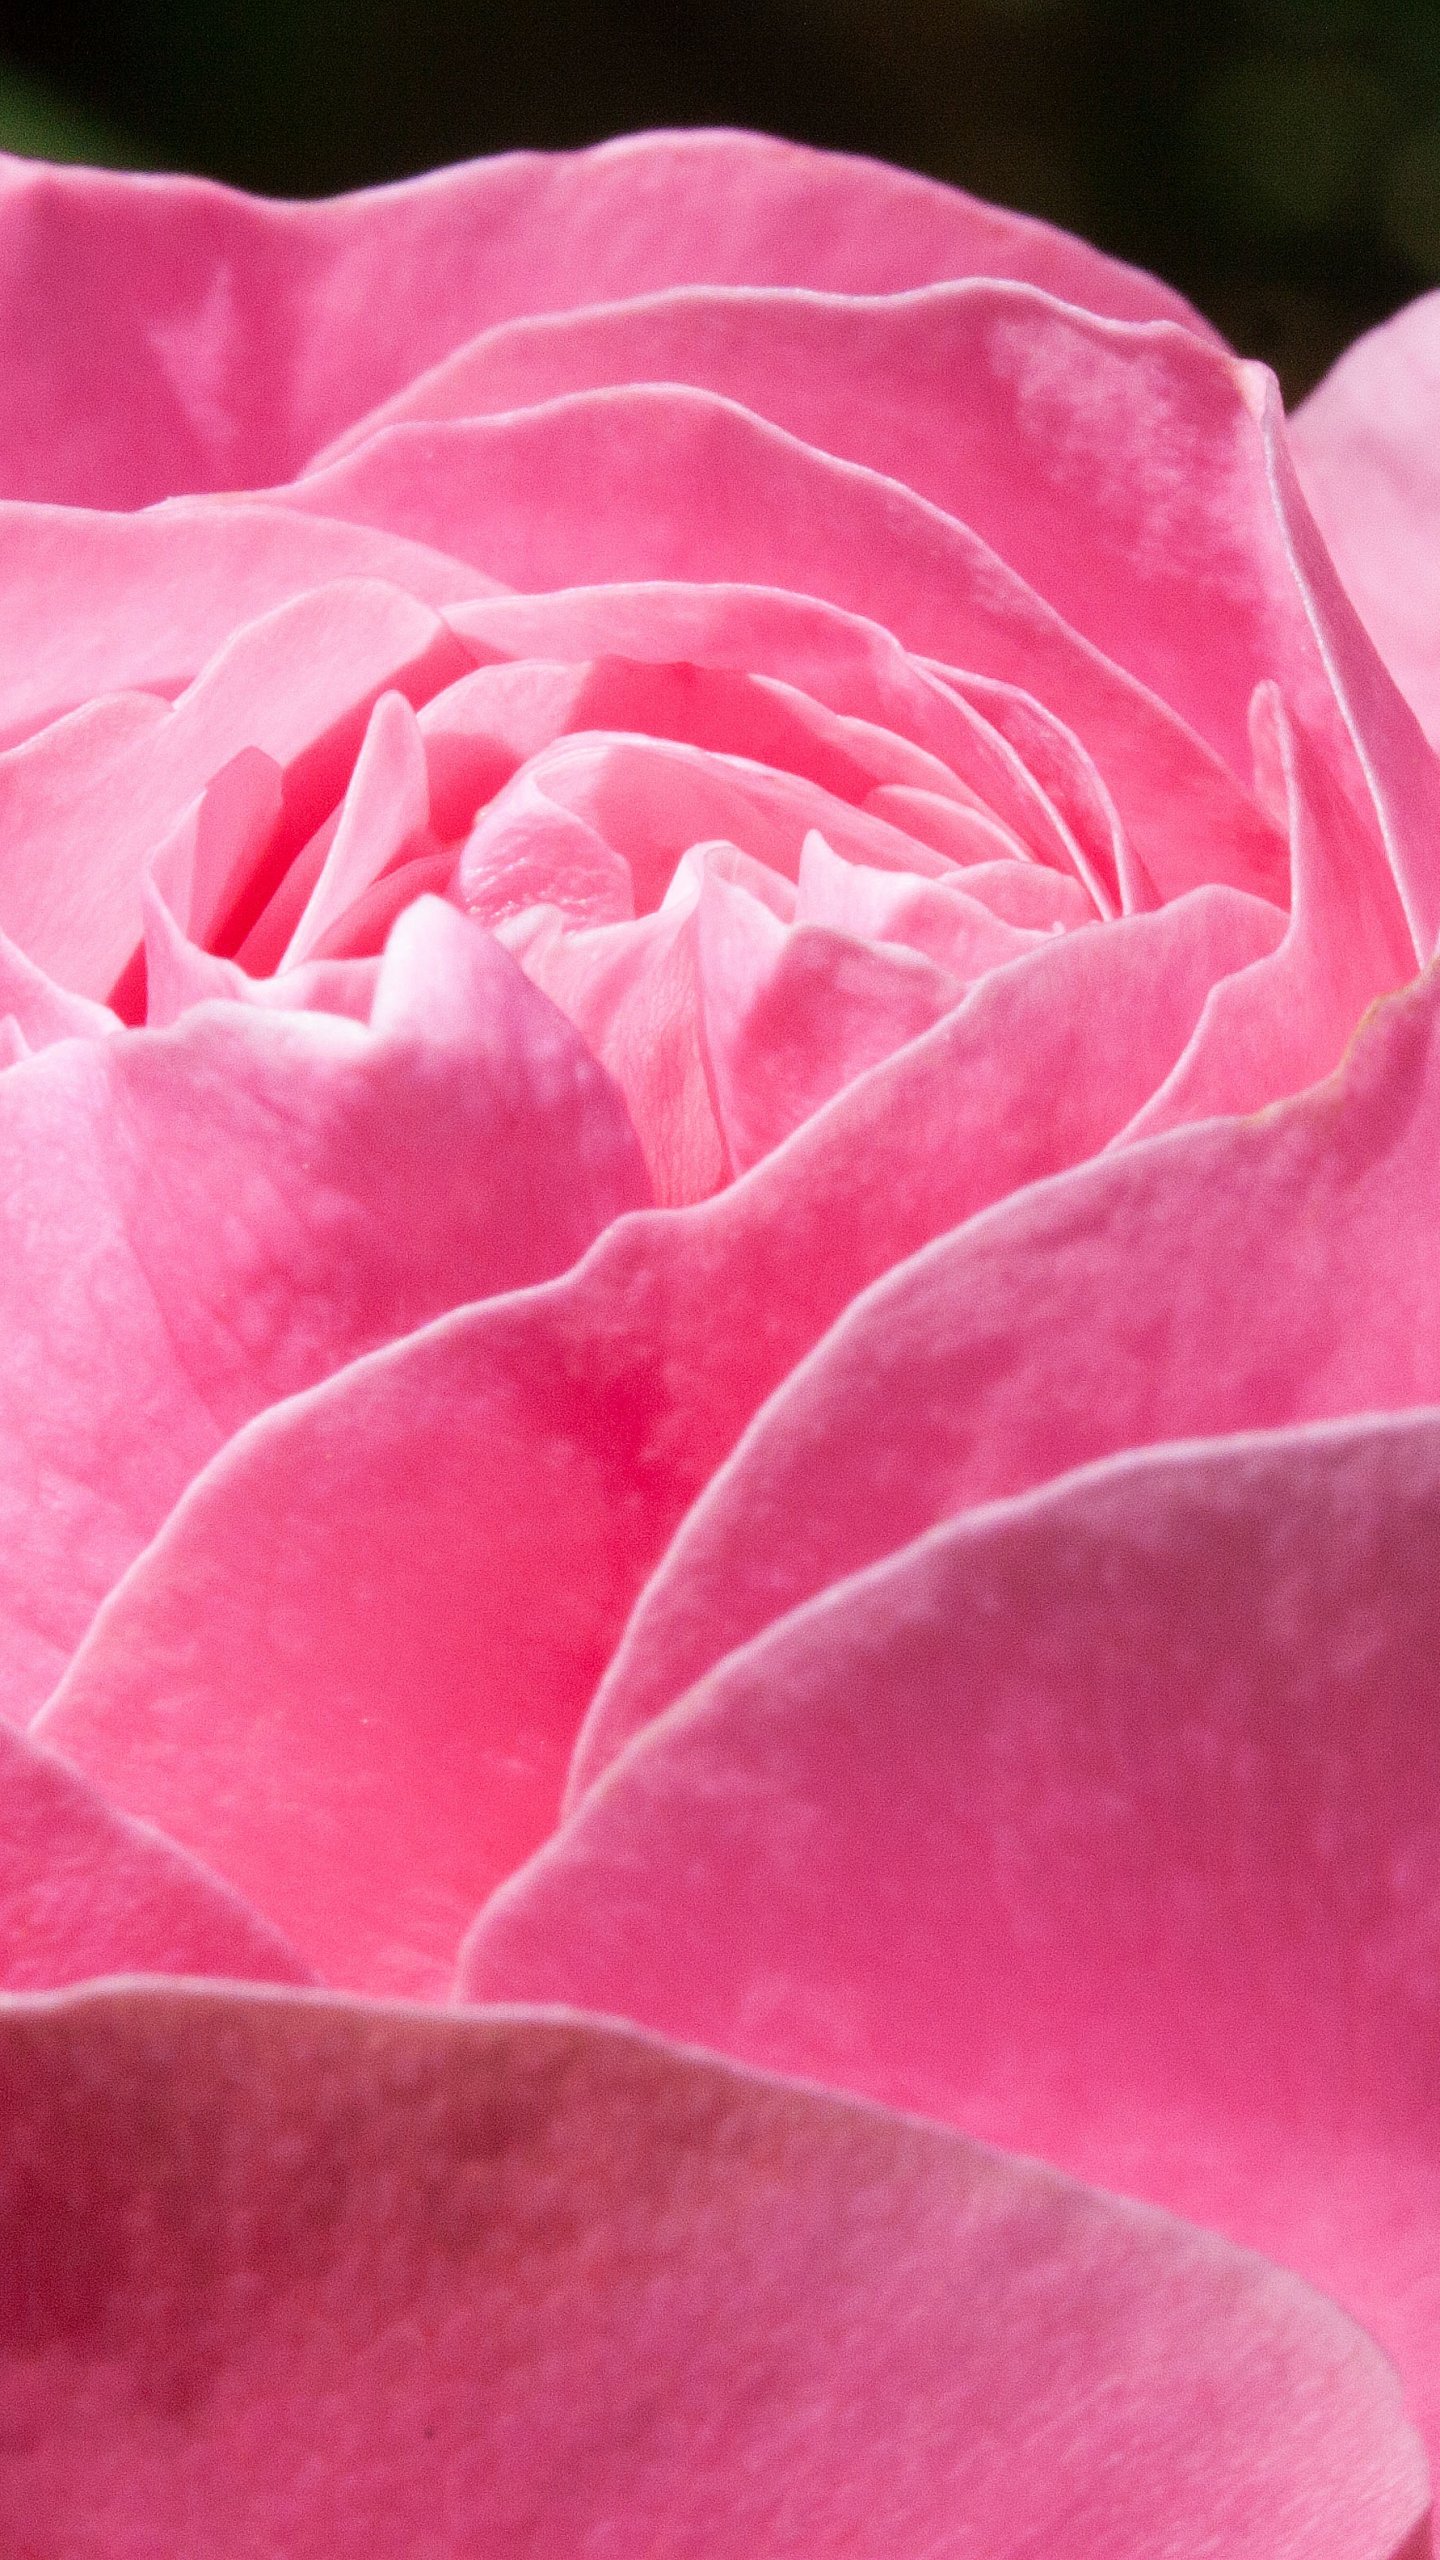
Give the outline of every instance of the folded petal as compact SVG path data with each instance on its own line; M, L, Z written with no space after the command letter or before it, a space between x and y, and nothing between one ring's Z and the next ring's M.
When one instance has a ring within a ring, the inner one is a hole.
M1440 2273L1432 2240L1440 2210L1440 1734L1424 1672L1440 1644L1440 1415L1434 1412L1122 1455L1039 1494L972 1513L804 1608L728 1660L638 1741L478 1924L461 1979L476 1998L557 2000L632 2017L680 2038L924 2112L1189 2215L1282 2260L1343 2301L1395 2357L1433 2450L1440 2451Z
M296 598L234 634L172 707L143 694L97 701L0 756L0 924L29 957L80 994L109 997L141 941L143 889L151 856L166 871L177 855L176 836L194 807L247 750L259 750L281 776L281 819L276 834L232 810L208 899L207 934L243 933L291 857L341 795L373 704L384 690L408 690L421 700L455 674L461 646L432 610L399 590L374 581L342 581Z
M279 494L287 506L382 526L450 551L506 585L526 591L594 581L738 579L815 596L886 624L906 648L1031 691L1078 734L1099 765L1125 825L1163 894L1216 877L1273 891L1281 877L1274 835L1243 784L1172 708L1083 639L968 526L873 470L825 454L714 394L673 386L628 387L575 394L505 418L389 428L336 464Z
M434 606L471 596L486 584L477 571L368 528L312 520L300 531L289 512L228 499L216 504L182 502L135 517L0 504L0 572L10 608L0 628L0 744L12 744L98 696L136 690L172 697L188 683L236 630L310 590L343 579L378 579Z

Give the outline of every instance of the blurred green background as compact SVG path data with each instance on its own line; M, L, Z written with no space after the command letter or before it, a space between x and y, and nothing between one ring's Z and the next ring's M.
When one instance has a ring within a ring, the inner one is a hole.
M0 0L0 144L53 156L194 169L275 194L322 194L506 146L564 146L650 123L737 122L894 159L1060 221L1175 281L1243 348L1274 363L1293 400L1358 331L1440 278L1440 0L1213 0L1198 9L1122 0L548 0L203 0L127 0L107 11L59 0Z

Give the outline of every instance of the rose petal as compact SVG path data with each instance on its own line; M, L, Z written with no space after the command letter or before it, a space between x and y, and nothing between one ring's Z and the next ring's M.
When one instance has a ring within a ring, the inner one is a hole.
M1432 535L1440 508L1440 480L1435 451L1435 420L1440 411L1440 294L1422 296L1349 348L1289 422L1300 484L1360 618L1433 744L1440 745L1440 602Z
M136 506L185 488L253 486L290 477L318 447L479 330L517 314L630 295L697 279L885 293L959 274L1027 276L1071 302L1136 318L1168 317L1208 338L1207 324L1167 287L1048 227L903 172L742 133L643 134L570 156L508 155L323 204L269 203L186 178L139 178L0 158L0 329L12 352L0 408L0 483L15 494L94 506Z
M1317 1081L1338 1065L1367 1006L1408 982L1414 965L1403 922L1374 890L1383 859L1378 842L1360 827L1305 733L1297 729L1275 687L1256 692L1257 751L1272 756L1290 808L1293 889L1290 923L1275 951L1213 986L1186 1051L1123 1136L1127 1142L1209 1116L1258 1110Z
M967 525L1077 629L1181 712L1243 778L1248 773L1247 704L1256 680L1275 678L1317 717L1324 680L1274 515L1261 441L1236 361L1184 329L1133 329L1057 303L1031 287L978 278L884 299L696 287L595 310L518 321L476 340L349 433L337 454L389 424L500 415L599 387L678 382L725 396L812 446L900 482Z
M1431 1199L1440 1105L1440 980L1430 976L1378 1009L1334 1080L1256 1120L1208 1122L1120 1152L1017 1196L935 1244L870 1289L778 1390L691 1511L638 1605L593 1707L576 1759L575 1785L588 1783L635 1730L732 1649L791 1607L970 1505L1015 1492L1098 1456L1146 1443L1440 1399L1440 1332ZM1113 928L1068 939L1071 947L1111 941Z
M13 2545L91 2542L113 2560L204 2543L216 2560L282 2546L289 2560L357 2560L382 2548L573 2554L616 2538L686 2560L774 2560L803 2551L1011 2560L1067 2541L1111 2559L1420 2560L1425 2466L1384 2363L1363 2335L1299 2284L1199 2233L925 2128L569 2020L425 2018L300 2000L164 1989L11 2006L0 2043L9 2149L4 2240L1 2523Z
M161 1823L282 1926L328 1979L371 1990L438 1991L474 1908L552 1828L577 1726L646 1572L757 1406L873 1274L1006 1186L1101 1144L1176 1053L1217 968L1254 952L1256 928L1279 930L1273 910L1215 891L1183 906L1057 941L990 979L935 1031L854 1085L752 1174L700 1210L624 1220L566 1281L458 1314L261 1417L205 1472L102 1611L38 1729L129 1811Z
M567 2001L927 2113L1217 2226L1336 2294L1395 2356L1435 2449L1440 2449L1440 2274L1432 2239L1440 2209L1440 1736L1424 1666L1440 1647L1440 1416L1431 1413L1121 1456L1044 1492L971 1514L812 1604L727 1661L639 1741L479 1923L461 1975L471 1996Z
M408 689L421 699L454 673L461 646L429 609L394 588L357 580L315 590L237 632L172 708L136 696L94 704L0 757L0 922L32 959L83 995L107 996L141 940L143 883L150 856L174 859L174 835L195 801L245 749L259 749L283 772L284 826L264 856L280 867L339 796L374 701L385 689ZM223 921L237 934L267 892L264 863L238 890L228 867L224 887L238 898ZM229 866L261 843L242 825L226 851Z
M701 1008L716 1114L734 1171L745 1172L845 1085L930 1029L959 1003L965 990L957 978L919 954L811 923L787 927L742 886L728 881L709 868L695 917Z
M570 1261L613 1216L647 1198L643 1167L619 1097L555 1011L495 944L438 901L422 901L398 925L377 991L371 1032L333 1018L207 1006L170 1032L56 1046L0 1080L0 1322L7 1345L0 1482L4 1713L22 1720L45 1698L102 1595L158 1527L188 1479L249 1414L457 1301L544 1278Z
M286 506L381 525L450 550L508 586L531 590L584 581L739 579L797 590L885 623L906 647L1031 690L1077 733L1099 763L1128 832L1164 893L1220 876L1246 888L1276 886L1275 838L1241 784L1177 714L1077 635L965 525L869 469L835 460L711 394L667 385L575 394L506 418L387 429L343 461L279 494Z
M50 1988L91 1977L125 1973L209 1975L298 1983L313 1979L293 1949L230 1890L157 1834L113 1811L72 1770L11 1728L0 1723L0 1983L13 1992Z
M476 571L373 529L310 519L301 531L290 512L228 499L222 503L186 502L134 517L0 504L0 572L10 608L0 626L0 744L13 744L97 696L137 690L169 697L180 691L239 628L313 589L344 579L377 579L435 606L472 595L488 583Z

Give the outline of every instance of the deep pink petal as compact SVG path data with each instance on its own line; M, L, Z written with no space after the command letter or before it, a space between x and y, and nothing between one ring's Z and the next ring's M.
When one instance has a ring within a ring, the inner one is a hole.
M1433 2064L1440 2032L1440 1736L1426 1667L1440 1647L1440 1417L1431 1412L1124 1456L1037 1495L971 1514L783 1622L650 1729L479 1924L463 1977L474 1997L558 2000L630 2016L677 2036L921 2111L1192 2216L1287 2263L1345 2303L1395 2356L1434 2450L1440 2451L1440 2082Z
M3 1595L3 1713L23 1719L44 1699L102 1595L158 1527L188 1479L250 1414L454 1303L545 1278L573 1260L612 1217L648 1198L642 1162L619 1097L558 1014L496 945L439 901L427 900L401 919L381 973L370 1032L338 1019L207 1004L172 1031L58 1045L0 1078L0 1325L5 1341L0 1591Z
M1207 325L1167 287L1044 225L894 169L735 132L642 135L569 156L506 155L364 194L313 204L263 202L192 179L136 177L0 158L0 330L11 352L0 408L0 487L12 494L96 506L135 506L187 489L251 487L289 478L318 447L480 330L521 313L565 309L697 280L881 294L965 274L1027 277L1068 301L1128 318L1167 317L1208 338Z
M232 1892L157 1833L112 1811L74 1771L8 1726L0 1722L0 1983L9 1991L31 1991L112 1974L174 1974L299 1983L313 1978L294 1951Z
M1421 2560L1425 2465L1385 2363L1361 2332L1293 2279L1186 2226L896 2118L564 2018L460 2019L168 1987L11 2005L0 2032L8 2154L0 2318L1 2525L12 2548L103 2549L108 2560L203 2547L209 2559L368 2560L378 2551L511 2553L556 2560L619 2543L681 2559L1006 2560L1068 2546L1106 2560Z
M689 1515L635 1611L591 1714L577 1758L577 1782L588 1782L640 1725L780 1613L970 1505L1019 1491L1096 1457L1152 1442L1440 1400L1440 1265L1433 1208L1435 1150L1440 1143L1440 982L1434 975L1377 1009L1338 1075L1306 1096L1249 1120L1206 1122L1118 1152L1008 1200L876 1283L777 1392ZM1069 948L1112 940L1115 927L1066 938Z
M438 1990L472 1910L552 1829L578 1723L643 1580L679 1520L759 1405L866 1281L991 1196L1103 1144L1177 1055L1216 969L1252 956L1276 913L1215 891L1182 907L1056 941L989 979L944 1024L856 1083L749 1176L701 1208L623 1220L566 1281L458 1314L261 1418L207 1471L103 1610L44 1720L43 1732L129 1811L158 1821L283 1926L327 1978L358 1988Z

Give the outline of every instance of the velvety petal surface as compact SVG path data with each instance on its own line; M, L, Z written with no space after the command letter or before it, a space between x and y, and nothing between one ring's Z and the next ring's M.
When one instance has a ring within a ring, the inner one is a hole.
M1440 1417L1432 1412L1122 1455L1039 1494L978 1510L816 1601L731 1658L635 1743L479 1924L461 1978L473 1997L563 1999L934 2115L1212 2224L1300 2270L1363 2320L1397 2360L1433 2451L1440 2450L1440 2275L1432 2242L1440 2206L1440 1746L1428 1669L1440 1640Z
M0 2309L0 2520L14 2546L135 2560L163 2545L217 2560L282 2547L290 2560L346 2560L398 2548L565 2556L624 2542L692 2560L863 2560L1013 2560L1068 2540L1100 2559L1418 2560L1426 2495L1423 2465L1385 2364L1361 2333L1292 2279L1197 2232L926 2128L565 2018L448 2019L289 1998L133 1989L0 2012L0 2071L9 2138Z

